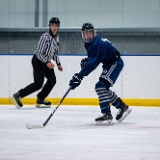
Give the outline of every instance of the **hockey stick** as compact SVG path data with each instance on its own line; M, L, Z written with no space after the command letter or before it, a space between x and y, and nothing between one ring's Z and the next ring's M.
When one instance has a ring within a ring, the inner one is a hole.
M46 120L43 124L35 124L27 123L26 126L28 129L34 129L41 128L45 127L55 112L61 104L71 89L71 87L70 87L60 101L56 107Z

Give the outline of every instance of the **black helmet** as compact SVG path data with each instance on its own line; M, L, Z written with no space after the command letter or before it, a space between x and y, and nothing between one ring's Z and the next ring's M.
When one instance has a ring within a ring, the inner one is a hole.
M82 38L83 38L85 42L90 43L94 40L94 38L96 35L96 30L94 30L94 25L93 27L92 23L91 23L87 22L89 23L84 23L82 27ZM85 37L85 32L87 32L90 31L92 32L92 37L86 38Z
M93 27L92 23L84 23L82 27L82 31L85 31L94 30L94 25Z
M55 17L52 17L49 21L49 26L51 24L55 24L60 25L60 21L59 18Z

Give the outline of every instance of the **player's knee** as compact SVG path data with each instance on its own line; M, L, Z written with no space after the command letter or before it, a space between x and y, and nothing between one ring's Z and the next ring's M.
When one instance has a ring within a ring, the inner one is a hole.
M109 90L109 89L111 85L108 81L104 80L100 80L100 81L96 83L95 88L95 90L99 89L99 88L107 90Z
M106 93L107 89L106 91L106 86L103 84L105 83L103 83L99 81L99 82L96 83L95 87L95 91L96 93L99 97L103 95L102 94Z
M101 92L106 90L106 88L104 84L105 83L103 83L99 81L99 82L96 83L95 88L95 92L99 95Z
M96 83L95 86L95 90L101 88L105 88L105 87L104 83L101 83L100 81Z

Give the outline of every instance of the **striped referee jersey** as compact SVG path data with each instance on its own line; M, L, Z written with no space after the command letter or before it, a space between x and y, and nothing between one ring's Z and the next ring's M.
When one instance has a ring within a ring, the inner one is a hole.
M35 51L34 53L36 54L37 59L38 59L42 62L46 64L46 63L51 62L51 58L52 59L57 63L55 64L59 65L61 64L58 56L59 48L59 39L58 35L52 35L51 31L49 32L45 32L47 33L42 34L42 36L41 36Z

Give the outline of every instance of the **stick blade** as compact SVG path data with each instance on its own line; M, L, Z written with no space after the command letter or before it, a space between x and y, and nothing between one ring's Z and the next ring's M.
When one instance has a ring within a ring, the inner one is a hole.
M44 127L44 125L42 124L35 124L27 123L26 126L28 129L39 129Z

